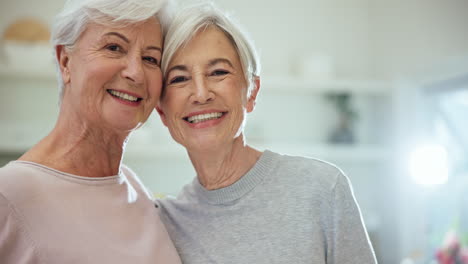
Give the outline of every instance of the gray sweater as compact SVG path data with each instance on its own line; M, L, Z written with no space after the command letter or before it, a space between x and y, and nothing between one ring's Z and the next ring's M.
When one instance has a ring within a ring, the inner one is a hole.
M376 263L375 256L363 223L359 208L355 200L348 178L337 168L325 162L308 158L287 156L265 151L251 170L239 180L230 186L220 189L209 191L202 187L197 179L183 188L177 199L166 199L158 201L162 218L184 264L228 263L245 264L297 263L332 264L344 263L359 264Z

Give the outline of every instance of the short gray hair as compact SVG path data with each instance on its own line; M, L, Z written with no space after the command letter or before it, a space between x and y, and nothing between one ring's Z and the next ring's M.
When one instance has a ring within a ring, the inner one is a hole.
M60 13L56 16L52 26L51 41L55 51L56 46L62 45L68 48L72 47L76 42L84 31L89 23L96 23L108 26L118 27L122 27L142 22L152 17L158 18L164 36L167 31L171 17L171 0L68 0ZM57 77L59 85L59 102L62 100L64 85L59 66L56 56L54 56L57 68Z
M217 8L211 3L204 2L189 6L179 11L172 22L168 30L165 42L165 50L162 57L162 68L163 76L166 76L168 66L175 54L182 46L187 44L195 35L198 32L205 29L210 26L214 26L224 32L237 51L243 68L245 78L248 84L248 90L247 94L249 97L254 87L254 79L260 75L261 65L257 53L253 44L245 32L241 28L239 24L229 15Z

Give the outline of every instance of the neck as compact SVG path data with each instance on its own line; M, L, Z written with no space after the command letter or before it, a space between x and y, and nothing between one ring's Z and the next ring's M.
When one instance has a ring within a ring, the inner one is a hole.
M101 177L114 175L118 174L126 140L130 132L118 132L110 128L106 128L91 124L79 119L59 117L57 123L52 132L22 156L18 160L31 161L71 174L90 177Z
M212 149L200 151L187 151L197 173L197 176L201 184L208 190L214 190L229 186L236 182L252 168L259 158L262 153L244 144L243 134L242 134L234 140L233 144L227 147L217 147Z

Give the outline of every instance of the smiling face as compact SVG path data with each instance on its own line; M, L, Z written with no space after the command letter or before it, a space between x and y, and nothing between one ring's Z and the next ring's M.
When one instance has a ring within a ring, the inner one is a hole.
M73 118L80 118L84 122L113 129L129 131L146 121L159 99L162 85L162 74L160 68L160 64L162 45L162 36L159 22L154 17L145 22L130 26L114 28L96 24L89 24L75 45L70 50L62 47L57 47L57 55L65 87L62 103L63 112Z
M168 128L173 138L189 150L215 149L228 146L241 136L247 111L252 112L257 91L256 88L251 97L247 98L247 85L238 54L232 43L223 32L213 25L199 32L184 46L175 54L169 65L165 80L165 90L160 102L159 113L163 122Z

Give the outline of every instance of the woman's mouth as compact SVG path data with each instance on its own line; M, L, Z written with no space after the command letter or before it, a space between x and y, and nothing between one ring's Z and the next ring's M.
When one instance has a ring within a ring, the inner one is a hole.
M198 123L207 121L221 118L221 117L227 113L228 112L214 112L210 113L200 114L197 115L189 116L182 118L186 121L192 124L196 124Z
M111 95L119 99L131 102L138 102L142 100L143 100L143 98L137 97L123 92L110 89L105 90Z

